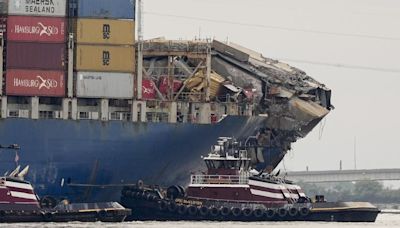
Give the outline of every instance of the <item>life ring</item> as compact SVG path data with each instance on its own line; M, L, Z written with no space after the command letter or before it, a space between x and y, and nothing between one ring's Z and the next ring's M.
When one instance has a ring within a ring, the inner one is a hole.
M168 209L168 203L166 201L162 200L163 201L159 201L158 205L159 203L159 209L162 211L164 211Z
M200 215L205 216L207 216L209 212L209 209L206 207L204 206L200 208L199 211Z
M280 208L278 211L278 213L279 217L283 218L287 216L288 212L285 208Z
M264 213L264 210L260 208L258 208L253 211L255 212L253 212L255 217L258 218L259 218L263 217Z
M196 215L198 210L197 207L193 206L189 206L188 210L188 214L194 216Z
M53 220L53 214L49 212L46 212L43 214L42 215L44 221L49 222Z
M296 217L298 215L298 211L297 208L292 207L292 208L289 209L288 214L292 217Z
M233 216L237 217L241 216L242 212L240 208L232 208L232 211L231 209Z
M274 209L271 208L266 211L266 216L268 220L269 218L269 220L273 218L274 217L276 213Z
M306 207L304 207L299 210L299 214L303 217L305 217L309 215L310 211L310 209Z
M214 207L211 207L209 211L210 211L210 215L214 217L217 217L218 216L220 212L218 208Z
M177 210L177 206L175 202L170 202L168 205L168 210L171 212L175 212Z
M101 211L98 211L97 216L98 220L100 221L104 221L107 216L107 211L103 210L99 210Z
M252 215L253 211L251 208L244 208L242 211L243 215L246 217L250 217Z
M222 216L228 216L231 212L231 210L230 209L226 207L222 207L220 210Z
M181 205L179 206L178 207L178 212L181 216L182 215L186 214L187 210L187 209L186 205Z
M144 184L142 180L138 180L136 186L138 189L143 189L144 185Z

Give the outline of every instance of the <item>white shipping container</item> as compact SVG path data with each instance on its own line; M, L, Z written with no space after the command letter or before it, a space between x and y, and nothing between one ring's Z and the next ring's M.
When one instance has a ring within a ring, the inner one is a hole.
M9 0L8 7L8 15L20 15L41 16L47 16L66 17L66 0Z
M133 74L127 73L120 73L98 72L76 72L76 93L77 97L88 98L103 98L124 99L128 99L133 98L134 82L134 78Z

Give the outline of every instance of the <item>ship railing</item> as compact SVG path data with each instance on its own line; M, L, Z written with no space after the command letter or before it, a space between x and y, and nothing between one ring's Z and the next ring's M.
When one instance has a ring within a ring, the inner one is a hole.
M248 184L248 175L191 175L191 184L205 184L203 185L210 184L226 184L235 185L235 184L239 185Z

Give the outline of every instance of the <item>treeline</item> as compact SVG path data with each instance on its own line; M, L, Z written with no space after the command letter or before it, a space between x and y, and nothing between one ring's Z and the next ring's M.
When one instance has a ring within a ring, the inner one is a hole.
M325 195L325 198L329 201L365 201L375 203L381 203L385 204L396 203L400 203L400 189L392 189L384 186L381 182L373 181L363 181L359 182L349 182L330 184L321 184L299 183L307 195L311 198L316 195Z

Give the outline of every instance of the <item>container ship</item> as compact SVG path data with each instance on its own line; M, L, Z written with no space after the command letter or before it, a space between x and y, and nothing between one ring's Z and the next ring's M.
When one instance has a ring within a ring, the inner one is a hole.
M8 173L27 165L30 167L28 176L39 195L66 198L72 201L103 201L118 200L122 186L129 186L139 180L166 185L185 183L188 173L201 168L196 160L207 153L219 136L230 136L255 147L250 153L258 170L273 171L296 140L306 136L332 109L331 90L298 69L281 62L267 58L256 52L236 44L210 40L166 40L162 38L147 40L135 40L135 0L62 0L42 1L0 0L1 34L0 94L0 145L19 144L21 150L0 150L0 172Z

